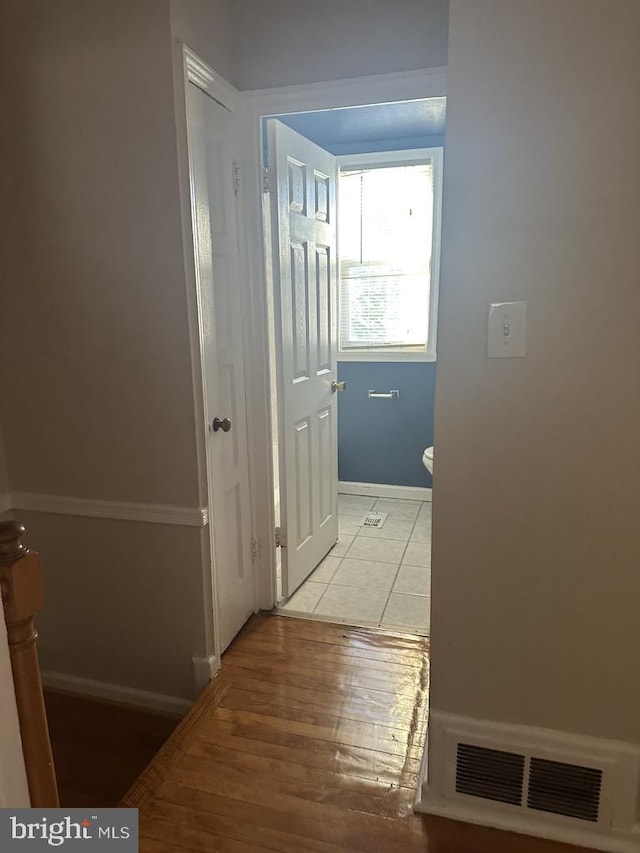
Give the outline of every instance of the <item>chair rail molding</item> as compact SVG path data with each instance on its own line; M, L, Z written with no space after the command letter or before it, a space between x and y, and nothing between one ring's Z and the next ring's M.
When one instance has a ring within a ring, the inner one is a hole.
M110 501L32 493L27 492L8 495L4 505L0 504L0 511L27 511L63 515L67 515L183 526L202 528L208 525L208 507L186 507L158 504L151 504L132 502Z

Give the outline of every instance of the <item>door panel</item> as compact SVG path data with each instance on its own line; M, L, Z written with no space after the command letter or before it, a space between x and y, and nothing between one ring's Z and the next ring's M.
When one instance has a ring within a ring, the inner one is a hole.
M277 362L281 525L286 546L282 550L283 594L287 597L302 583L328 552L337 539L337 404L331 383L336 377L336 306L337 302L335 237L336 161L330 154L276 120L269 120L269 166L275 188L271 202L276 328L276 358Z
M252 567L247 433L239 276L236 204L234 183L233 114L191 83L188 89L189 142L197 285L206 419L207 423L209 496L220 652L225 649L255 609L255 591ZM214 417L231 419L231 430L212 431Z

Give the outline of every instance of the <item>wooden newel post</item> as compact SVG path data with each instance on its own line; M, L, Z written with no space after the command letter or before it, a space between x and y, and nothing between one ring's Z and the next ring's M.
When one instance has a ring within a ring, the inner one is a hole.
M37 633L33 621L34 614L43 605L43 587L38 553L28 550L20 541L26 529L15 521L0 522L0 588L6 623L11 664L27 779L32 807L43 808L59 807L59 801L36 647Z

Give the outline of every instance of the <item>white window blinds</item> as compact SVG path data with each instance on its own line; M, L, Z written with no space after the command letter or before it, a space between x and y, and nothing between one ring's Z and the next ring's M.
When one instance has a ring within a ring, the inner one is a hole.
M341 171L340 179L339 210L340 292L340 349L345 350L426 350L428 345L430 290L434 200L433 185L433 163Z

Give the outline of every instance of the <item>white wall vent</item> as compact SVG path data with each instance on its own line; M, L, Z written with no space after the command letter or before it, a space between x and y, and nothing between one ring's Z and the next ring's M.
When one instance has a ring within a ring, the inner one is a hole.
M460 742L457 744L456 761L455 788L457 793L529 808L578 819L598 822L602 780L602 769L582 766L534 757L528 759L528 774L525 774L527 759L526 755Z
M428 738L429 747L421 771L421 785L416 801L418 811L611 851L637 853L640 849L640 746L541 728L474 719L432 710L429 717Z

